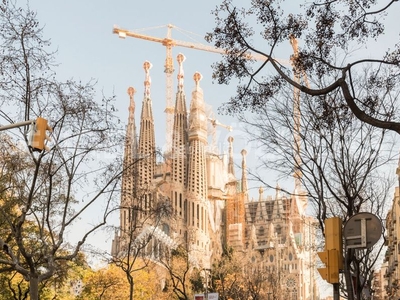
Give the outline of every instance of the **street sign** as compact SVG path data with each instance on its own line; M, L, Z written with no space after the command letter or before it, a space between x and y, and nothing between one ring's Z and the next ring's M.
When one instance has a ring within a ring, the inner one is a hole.
M375 215L367 212L362 212L364 213L359 213L351 217L346 223L344 227L343 233L346 243L346 248L369 248L373 246L381 237L383 228L381 220Z

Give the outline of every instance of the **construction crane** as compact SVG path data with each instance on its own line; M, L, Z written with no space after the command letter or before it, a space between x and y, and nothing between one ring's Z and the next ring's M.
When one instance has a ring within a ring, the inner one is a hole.
M217 148L217 142L216 127L219 126L220 126L226 129L230 132L233 130L232 126L226 125L221 123L217 120L210 117L208 117L208 119L210 122L212 126L212 145L211 152L216 152Z
M131 37L160 43L166 47L166 56L164 73L166 73L166 108L165 110L167 123L166 130L166 154L170 153L171 149L174 106L172 101L173 97L173 79L172 75L174 71L172 52L172 47L178 46L210 52L222 54L227 54L225 50L208 45L201 44L172 39L172 29L177 27L171 24L157 27L167 27L167 34L165 38L161 38L142 34L137 32L131 31L114 26L113 33L118 35L121 38ZM300 140L300 123L301 119L300 104L300 90L294 87L294 132L295 130L294 145L295 168L294 172L295 190L299 190L301 186L301 168L300 149L301 145ZM307 87L309 87L308 79L304 71L300 70L294 70L294 81L299 84L302 77ZM229 127L218 122L217 120L209 118L213 127L212 133L213 143L213 151L216 146L216 126L218 125L226 128L230 131ZM296 59L298 55L298 41L293 35L289 35L289 40L293 50L293 59ZM248 52L242 55L247 58L262 61L267 59L265 56ZM283 65L290 65L294 66L291 61L280 59L273 59Z
M161 38L143 34L136 32L120 28L114 24L113 33L118 35L121 38L131 37L159 43L166 47L166 58L164 67L165 67L164 71L166 74L166 108L165 110L167 123L166 130L166 153L170 153L171 149L172 133L174 108L173 99L173 76L174 69L173 65L172 48L176 46L183 47L222 54L226 54L225 50L208 45L206 45L199 43L195 43L172 39L172 29L177 27L171 24L160 26L161 27L167 27L167 34L165 38ZM248 53L244 54L245 58L265 61L267 57L257 54ZM290 65L289 60L273 59L281 64Z
M300 131L301 121L300 98L300 91L298 88L294 88L293 95L293 106L294 128L294 162L295 164L294 173L295 191L299 191L301 187L301 179L302 175L301 170L301 159L300 154L301 142ZM307 76L303 70L294 70L294 81L298 84L300 84L301 76L309 89L309 84ZM290 35L289 38L290 43L293 49L293 53L292 60L296 60L298 57L299 48L298 50L298 42L294 35ZM294 69L295 69L294 63L293 65Z

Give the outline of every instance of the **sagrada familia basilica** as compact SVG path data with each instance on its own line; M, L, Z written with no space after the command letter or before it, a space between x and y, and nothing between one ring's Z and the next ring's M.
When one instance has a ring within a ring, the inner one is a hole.
M207 129L209 120L206 114L204 95L201 86L201 74L196 72L193 76L195 86L190 96L189 109L184 88L183 56L179 54L178 59L179 67L177 88L174 108L171 146L167 153L163 153L161 161L156 154L155 127L151 94L150 63L144 62L145 75L144 92L141 109L139 135L137 136L135 113L134 88L127 89L130 99L129 113L124 152L124 162L125 170L122 181L120 228L113 241L112 255L116 256L127 249L130 229L134 228L139 231L135 236L137 240L146 232L152 232L152 240L149 249L155 257L161 253L163 248L173 248L179 245L185 245L192 263L195 267L211 269L213 263L221 257L224 249L230 248L242 254L249 268L256 268L268 274L275 274L282 299L318 299L315 270L315 220L306 215L307 197L297 180L292 194L283 193L277 186L274 195L266 196L260 187L258 199L251 199L248 192L248 184L246 168L246 150L241 150L241 162L234 162L234 138L228 137L228 149L222 154L209 147ZM174 216L158 219L146 218L157 204L160 198L169 202ZM235 170L235 166L241 164L240 170Z

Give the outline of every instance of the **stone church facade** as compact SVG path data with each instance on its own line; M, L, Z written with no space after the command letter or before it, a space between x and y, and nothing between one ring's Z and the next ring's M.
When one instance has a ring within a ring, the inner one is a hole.
M209 120L206 111L203 91L201 87L201 76L198 72L192 76L195 84L188 106L184 89L183 56L178 56L179 70L174 112L171 148L161 159L157 157L155 138L155 127L151 94L150 63L145 62L144 95L141 108L139 136L136 129L134 88L127 89L130 98L129 115L125 143L121 201L120 228L113 241L112 255L116 256L127 249L130 229L134 228L138 232L151 232L153 240L150 248L154 256L163 247L174 247L180 244L186 245L192 266L209 269L214 261L221 257L224 248L232 248L249 261L248 272L256 269L267 274L274 274L274 278L265 279L276 283L267 294L273 299L274 292L284 299L318 299L315 279L314 220L306 215L307 197L297 184L292 195L284 194L277 186L275 196L266 196L260 187L258 199L249 199L246 166L246 150L241 151L241 170L235 170L234 153L234 139L229 137L227 153L218 153L209 145L207 128ZM160 198L169 203L174 217L155 219L149 216ZM134 238L140 239L140 234Z

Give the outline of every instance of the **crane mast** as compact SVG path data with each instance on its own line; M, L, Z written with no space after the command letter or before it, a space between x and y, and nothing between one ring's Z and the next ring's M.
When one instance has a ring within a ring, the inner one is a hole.
M168 25L167 36L163 44L166 48L166 54L165 67L164 71L166 75L166 106L165 110L166 116L166 144L165 154L167 155L171 153L171 149L173 126L174 107L173 100L173 76L174 70L172 52L172 46L171 37L171 33L172 25Z
M295 191L300 191L302 174L301 169L301 156L300 158L301 140L300 134L301 126L301 121L300 98L300 90L295 87L293 93L293 108L294 130L294 167L294 173ZM301 74L307 87L309 87L308 78L303 70L297 70L294 66L294 81L299 85L301 80ZM292 59L294 60L298 58L298 52L299 52L297 39L292 35L290 35L289 38L290 43L293 49L293 55Z

